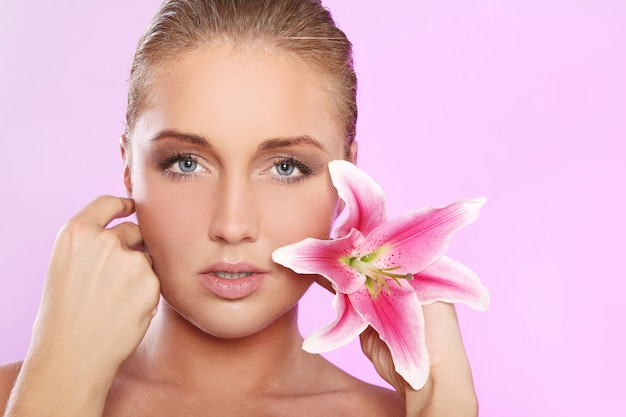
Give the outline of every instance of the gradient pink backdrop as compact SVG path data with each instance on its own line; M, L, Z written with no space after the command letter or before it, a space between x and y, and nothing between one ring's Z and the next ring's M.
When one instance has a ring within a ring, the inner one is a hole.
M478 223L458 232L448 253L474 268L492 292L492 305L486 314L459 307L466 345L471 358L483 417L616 415L626 409L623 308L626 285L626 222L623 215L626 185L626 1L616 0L355 1L327 0L336 20L353 41L360 83L359 163L387 189L391 215L426 205L442 205L454 199L486 195L489 200ZM73 213L99 194L124 195L117 139L123 130L127 73L137 40L160 0L91 2L0 0L0 126L3 174L0 178L2 235L0 242L0 363L21 359L26 352L49 255L57 231ZM302 325L304 334L333 318L329 295L315 289L303 302ZM362 379L382 383L355 343L328 356Z

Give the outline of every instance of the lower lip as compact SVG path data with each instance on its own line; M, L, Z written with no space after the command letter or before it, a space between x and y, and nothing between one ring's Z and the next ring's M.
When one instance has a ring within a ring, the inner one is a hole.
M249 276L235 279L225 279L211 273L207 274L201 274L200 277L202 284L211 292L221 298L234 300L243 298L248 296L257 290L262 284L266 275L262 273L255 273Z

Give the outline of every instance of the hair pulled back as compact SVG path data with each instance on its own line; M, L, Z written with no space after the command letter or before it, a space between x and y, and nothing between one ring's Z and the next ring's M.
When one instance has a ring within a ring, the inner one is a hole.
M352 46L346 36L335 24L329 11L323 7L320 0L166 0L161 7L140 39L131 69L126 119L128 136L132 132L138 115L149 99L150 81L153 76L173 63L185 53L205 45L218 42L226 42L238 46L253 46L262 45L293 54L298 57L321 76L330 89L333 100L331 111L344 128L346 151L354 139L356 131L357 109L356 100L357 78L353 67Z

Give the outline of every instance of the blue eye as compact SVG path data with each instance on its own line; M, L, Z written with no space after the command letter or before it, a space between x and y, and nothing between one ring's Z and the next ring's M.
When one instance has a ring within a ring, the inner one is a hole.
M283 157L273 163L272 168L274 179L280 182L287 183L296 183L308 179L313 174L313 170L309 166L309 165L302 161L293 157Z
M277 173L282 176L289 176L293 174L296 168L293 164L285 163L284 162L275 165Z
M195 161L191 159L183 159L185 160L180 160L178 163L178 167L180 171L186 173L190 173L195 171L198 165L199 164Z
M208 170L206 161L199 157L190 153L176 153L161 160L157 162L158 166L161 170L163 175L170 176L179 179L184 179L191 178L209 171Z

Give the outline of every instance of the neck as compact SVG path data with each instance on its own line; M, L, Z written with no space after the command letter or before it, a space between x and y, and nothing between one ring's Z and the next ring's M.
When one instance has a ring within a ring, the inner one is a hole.
M294 369L303 365L308 355L301 349L302 339L297 328L297 306L259 332L249 336L233 339L223 339L208 334L199 329L182 317L164 301L158 314L154 319L146 336L136 351L124 365L124 369L128 374L143 378L148 376L151 382L173 385L189 390L196 388L222 394L247 392L254 393L271 391L279 389L279 384L292 384L297 381L289 381L288 375L294 375Z

